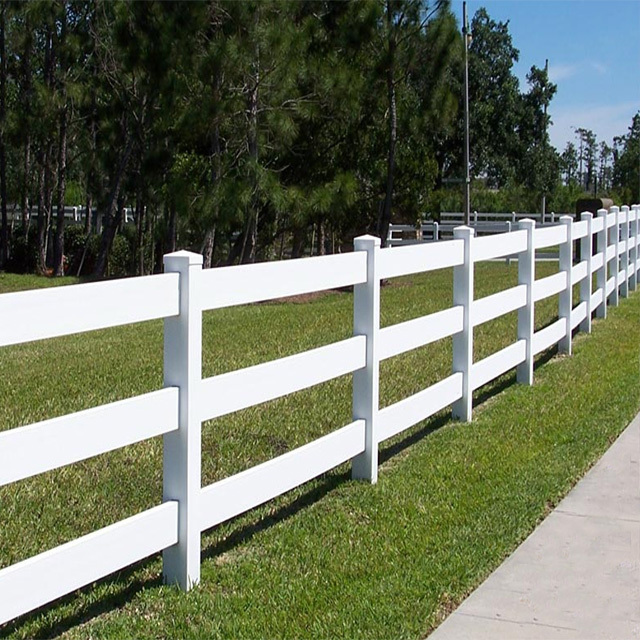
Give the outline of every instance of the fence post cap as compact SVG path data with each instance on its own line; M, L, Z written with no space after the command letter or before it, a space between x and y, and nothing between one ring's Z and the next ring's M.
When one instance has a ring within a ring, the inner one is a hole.
M203 265L203 255L184 250L174 252L163 255L163 263L165 266L171 262L180 261L187 261L188 265Z
M519 220L518 223L519 228L534 228L536 224L535 220L530 218L526 218Z
M593 218L593 213L588 211L584 211L580 213L581 219L582 220L589 220Z
M381 246L381 240L379 237L368 234L359 236L354 239L354 247L359 246L368 246L366 245Z
M566 215L564 215L559 218L559 219L562 224L569 224L573 223L573 219L572 216Z
M453 228L455 229L453 231L454 238L458 238L473 237L475 234L475 229L464 225Z

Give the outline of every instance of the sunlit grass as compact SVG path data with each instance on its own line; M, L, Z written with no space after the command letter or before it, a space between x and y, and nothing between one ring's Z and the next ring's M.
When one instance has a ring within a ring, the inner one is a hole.
M478 391L473 423L452 423L446 411L383 445L379 484L350 482L347 465L203 535L202 583L188 595L160 584L161 559L154 557L2 629L12 637L47 637L61 633L71 637L277 637L356 638L423 637L445 608L458 601L507 555L606 448L639 408L640 294L634 294L603 321L595 321L593 335L576 337L573 358L554 358L537 366L535 387L515 386L512 373ZM0 349L0 430L157 389L162 384L162 322L143 324ZM3 522L0 532L0 566L6 566L161 502L161 442L159 438L0 488ZM351 421L351 379L347 377L203 424L203 485L224 477L341 427ZM203 375L208 376L272 359L348 337L352 332L352 294L333 292L306 303L258 304L204 314ZM392 404L451 373L450 339L388 360L381 366L381 406ZM382 326L392 324L450 306L452 271L400 278L382 289ZM478 360L515 340L516 313L476 328L475 356ZM491 263L476 266L476 298L517 284L517 264ZM536 306L536 327L541 328L557 317L556 297ZM0 276L0 290L20 289L21 278ZM558 269L553 263L538 263L538 278ZM25 278L27 288L42 281Z

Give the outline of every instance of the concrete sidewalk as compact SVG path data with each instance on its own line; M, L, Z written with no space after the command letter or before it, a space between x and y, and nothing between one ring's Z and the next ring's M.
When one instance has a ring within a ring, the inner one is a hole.
M608 638L617 640L640 639L640 413L602 458L516 551L429 636L429 640L536 639L569 639L582 640Z

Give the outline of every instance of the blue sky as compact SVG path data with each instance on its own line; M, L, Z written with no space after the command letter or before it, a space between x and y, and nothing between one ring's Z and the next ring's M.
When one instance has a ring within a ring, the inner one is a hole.
M558 87L549 111L553 124L549 131L552 144L561 152L567 141L576 139L572 128L581 127L593 130L599 142L603 140L610 144L613 136L626 134L633 116L640 108L640 0L468 0L467 9L470 21L477 8L485 7L491 18L497 21L509 21L509 29L514 46L520 50L520 59L513 69L520 81L521 91L526 89L526 75L532 65L543 67L548 57L550 78ZM452 0L452 7L462 24L462 0Z

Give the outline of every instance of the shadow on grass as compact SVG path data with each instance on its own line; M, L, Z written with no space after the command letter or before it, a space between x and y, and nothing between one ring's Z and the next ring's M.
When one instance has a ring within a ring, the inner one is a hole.
M144 579L136 578L135 574L149 565L160 556L156 555L131 565L126 568L94 582L84 587L30 612L7 624L4 628L0 628L0 638L4 638L13 633L20 632L21 628L40 615L59 606L77 601L78 610L39 627L37 631L29 633L29 638L37 639L54 638L81 624L85 623L102 614L113 610L130 602L136 594L147 589L162 586L162 579L160 575ZM96 586L114 585L117 591L96 600L88 598L84 601L77 599L80 594L88 595Z
M507 389L517 384L516 370L512 370L504 374L476 390L473 395L473 405L474 409L480 408L484 404L491 399L499 395ZM534 373L537 368L547 363L557 355L557 348L554 346L542 352L534 357Z
M98 585L113 585L119 590L99 599L79 604L79 610L40 628L29 637L36 639L49 638L57 636L104 613L111 611L130 602L136 594L146 589L160 587L163 583L160 575L144 579L136 578L135 574L148 566L157 559L157 555L139 562L27 614L0 629L0 639L18 631L35 617L58 606L72 602L81 594L88 594ZM352 479L348 470L341 473L328 473L316 479L312 487L291 501L265 516L259 515L254 521L246 522L247 514L241 514L226 524L232 527L232 532L221 541L208 545L204 543L201 553L201 561L213 559L249 541L258 534L290 518L321 500L333 491ZM444 410L407 431L404 437L397 436L389 444L379 450L379 465L400 454L441 428L453 422L449 410ZM478 408L517 382L515 372L511 372L480 388L474 395L474 408ZM535 369L550 361L557 353L556 348L550 348L535 357ZM233 530L234 522L239 524Z
M351 471L345 471L337 474L329 472L315 480L316 485L289 503L284 505L275 511L257 520L242 525L221 541L203 548L201 556L202 561L217 557L249 541L256 535L294 516L304 509L309 507L318 502L337 488L351 480ZM379 465L392 458L450 422L450 417L443 413L423 422L417 430L410 432L407 436L380 450L379 455ZM236 520L241 520L244 515L239 515ZM233 519L227 523L233 525Z
M320 501L338 487L350 480L350 472L346 471L338 474L332 473L321 476L315 480L315 486L293 500L269 514L254 521L243 524L234 530L222 540L209 546L205 545L201 553L201 561L211 559L223 554L249 541L256 535L292 517L301 511ZM226 523L233 526L235 520L239 521L246 517L246 513ZM206 531L212 532L215 527Z

